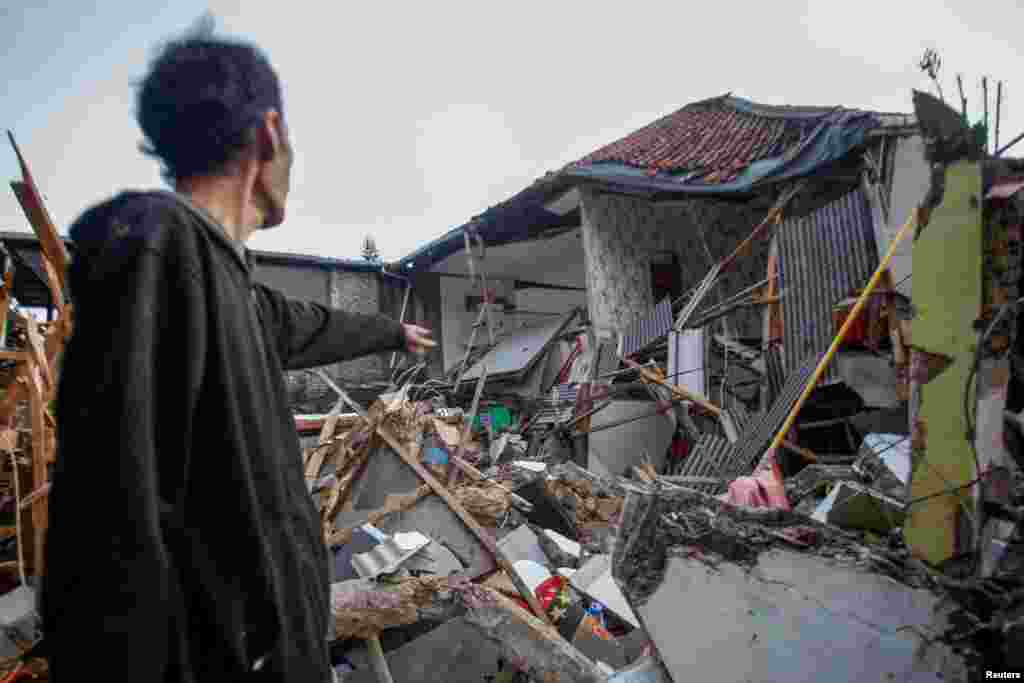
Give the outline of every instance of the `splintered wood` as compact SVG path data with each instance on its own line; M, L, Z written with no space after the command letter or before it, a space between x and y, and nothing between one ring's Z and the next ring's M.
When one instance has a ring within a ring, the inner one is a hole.
M13 362L13 371L0 377L3 394L0 401L0 450L5 455L4 462L18 462L17 471L11 475L19 481L22 496L17 505L19 509L28 509L29 513L21 526L20 543L33 574L41 576L43 572L43 545L48 519L49 466L56 461L56 421L48 408L56 396L60 358L72 330L72 307L66 303L64 294L68 261L65 249L24 158L13 137L8 135L18 159L23 178L10 184L39 241L42 252L42 263L52 303L58 314L57 319L44 325L23 314L18 315L15 328L9 331L0 350L0 360ZM6 322L9 315L13 280L8 270L0 282L0 323Z

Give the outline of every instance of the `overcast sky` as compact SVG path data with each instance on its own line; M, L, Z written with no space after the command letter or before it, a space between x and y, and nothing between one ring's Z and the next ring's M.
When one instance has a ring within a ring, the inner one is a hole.
M156 164L136 151L142 136L134 120L134 87L158 41L187 29L206 9L214 13L221 31L253 40L267 51L284 84L286 109L297 150L288 222L251 240L253 248L358 258L362 237L372 232L385 259L396 259L522 189L533 180L689 102L729 92L768 104L840 105L887 111L911 111L911 88L932 90L915 65L925 47L938 47L944 60L946 99L957 100L955 73L963 73L972 113L981 113L980 76L1004 80L1002 142L1024 131L1024 75L1024 56L1015 45L1024 14L1015 0L915 0L838 3L831 0L777 0L770 2L677 3L531 2L328 3L297 0L274 3L215 2L138 0L54 2L19 0L29 7L0 8L0 127L14 130L61 232L85 207L122 189L161 186ZM29 229L6 181L20 176L6 139L0 149L0 229Z

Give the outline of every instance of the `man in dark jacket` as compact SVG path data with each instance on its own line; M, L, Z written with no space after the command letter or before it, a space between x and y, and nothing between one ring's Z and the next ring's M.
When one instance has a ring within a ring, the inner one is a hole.
M385 350L422 351L434 345L428 330L375 315L360 315L293 300L255 281L244 243L254 230L278 226L284 219L292 155L277 76L265 57L253 47L204 34L171 42L158 54L140 87L137 116L151 155L159 159L175 192L125 192L83 213L69 232L76 249L69 274L76 326L66 353L58 395L58 457L51 496L42 609L53 681L68 683L88 672L138 683L267 681L325 683L332 679L327 644L330 614L328 560L317 513L306 486L295 426L287 400L283 371L323 365Z

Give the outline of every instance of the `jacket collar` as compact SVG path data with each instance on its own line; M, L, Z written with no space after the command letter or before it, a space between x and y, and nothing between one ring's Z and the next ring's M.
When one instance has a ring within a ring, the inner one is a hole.
M206 210L192 202L185 196L176 192L158 189L157 193L173 200L187 209L197 217L211 235L224 247L231 253L234 259L243 269L246 275L250 275L253 268L253 257L251 252L244 244L240 244L229 236L221 224Z

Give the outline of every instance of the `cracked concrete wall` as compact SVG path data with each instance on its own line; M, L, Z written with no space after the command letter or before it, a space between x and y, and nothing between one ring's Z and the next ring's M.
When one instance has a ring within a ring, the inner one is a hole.
M281 291L291 298L316 302L322 304L329 304L329 272L321 268L304 265L293 265L261 264L257 263L253 271L254 278L257 282Z
M679 259L684 293L701 281L713 264L726 257L764 218L766 211L708 198L657 203L637 198L584 191L582 195L582 219L589 313L599 334L605 336L625 329L639 317L647 314L654 305L650 269L652 258L661 251L675 253ZM706 298L704 305L709 305L765 278L769 243L762 239L728 271L722 274L719 282ZM760 337L760 312L749 309L729 316L733 334L746 337Z
M382 302L386 306L394 298L389 285L387 293L378 273L350 272L334 270L330 272L330 306L350 312L374 314L383 313L397 317L397 313L382 310ZM334 365L330 369L331 374L341 382L350 383L361 383L386 380L389 375L390 352L383 352L369 355L361 358Z

